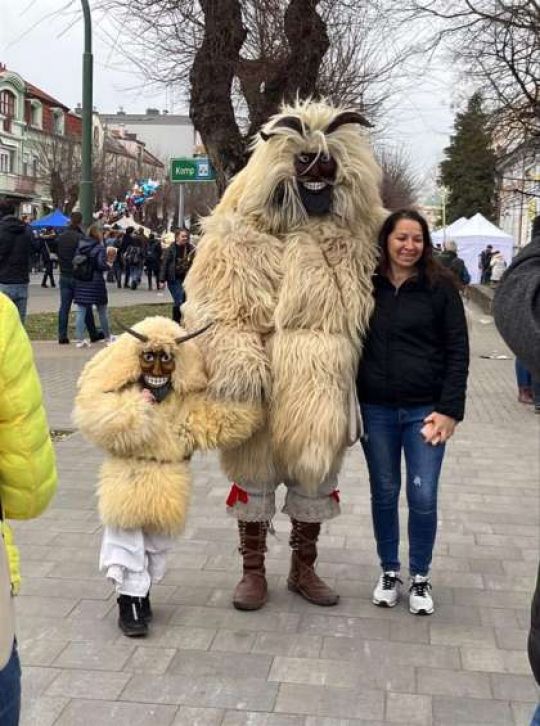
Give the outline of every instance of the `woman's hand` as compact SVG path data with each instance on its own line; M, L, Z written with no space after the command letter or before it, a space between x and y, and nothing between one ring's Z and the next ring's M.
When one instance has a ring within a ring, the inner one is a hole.
M421 430L421 433L427 443L434 445L445 443L453 434L457 424L456 420L448 416L435 412L433 412L424 419L424 426Z

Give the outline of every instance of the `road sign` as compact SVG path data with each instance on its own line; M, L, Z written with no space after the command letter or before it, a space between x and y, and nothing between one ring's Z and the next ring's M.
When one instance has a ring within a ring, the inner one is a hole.
M203 182L210 182L216 179L215 171L207 157L185 157L181 158L171 158L170 175L172 183Z

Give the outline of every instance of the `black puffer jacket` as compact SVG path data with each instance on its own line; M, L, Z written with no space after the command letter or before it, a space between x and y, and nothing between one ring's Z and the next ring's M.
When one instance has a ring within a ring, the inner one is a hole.
M387 278L378 275L374 277L376 305L365 344L357 379L357 389L360 402L392 406L432 405L436 411L459 421L463 419L469 359L468 333L463 305L459 293L452 283L441 278L432 288L423 276L411 279L396 289Z
M0 283L7 284L29 284L29 270L31 253L39 247L35 242L30 228L23 222L13 215L6 215L0 221Z
M70 225L65 231L60 234L57 240L57 249L59 266L61 275L69 276L73 276L73 259L79 240L84 237L84 233L80 227L74 227Z

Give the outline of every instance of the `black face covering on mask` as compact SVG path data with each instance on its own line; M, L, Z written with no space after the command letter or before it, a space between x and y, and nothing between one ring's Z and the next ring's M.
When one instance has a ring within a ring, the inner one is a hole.
M157 403L162 402L172 390L172 385L171 381L167 381L163 386L157 387L151 387L142 380L141 382L144 388L150 391L153 395Z
M331 211L332 205L332 193L333 187L329 185L320 191L316 192L313 192L309 190L300 183L298 185L300 197L303 205L306 211L309 216L322 216L327 214Z

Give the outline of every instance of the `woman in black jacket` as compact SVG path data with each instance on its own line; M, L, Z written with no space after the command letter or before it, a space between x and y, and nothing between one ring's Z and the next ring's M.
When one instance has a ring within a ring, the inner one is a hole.
M108 303L108 295L104 275L112 267L117 251L111 246L107 251L102 240L102 234L97 225L92 225L89 229L86 237L81 238L77 244L76 253L73 259L74 267L74 301L77 305L76 324L76 348L90 347L90 342L84 338L85 322L88 311L95 305L97 309L101 327L104 335L104 343L108 345L115 340L110 332L107 309ZM80 279L75 268L75 263L78 258L86 258L89 265L89 279Z
M446 442L453 434L457 423L463 419L469 356L467 327L462 301L451 277L433 258L433 249L426 221L417 212L405 210L390 214L379 234L380 260L375 279L375 307L357 378L357 388L365 431L362 443L370 475L373 524L382 571L373 595L375 605L393 607L399 599L399 520L398 507L401 482L400 464L402 449L405 456L407 475L406 489L409 508L409 610L415 614L431 614L434 610L429 573L437 526L437 490Z

